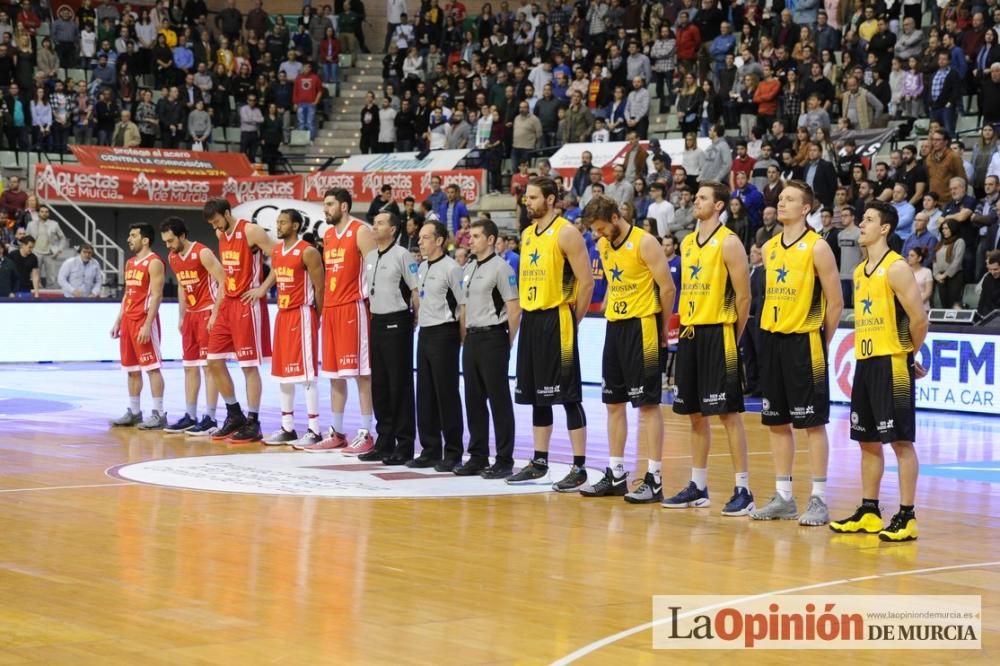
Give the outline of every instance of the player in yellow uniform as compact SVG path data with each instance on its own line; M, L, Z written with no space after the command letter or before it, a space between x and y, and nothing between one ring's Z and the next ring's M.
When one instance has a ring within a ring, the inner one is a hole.
M903 257L889 249L886 241L898 224L897 212L891 204L875 201L868 204L861 222L859 243L867 250L867 261L859 265L854 271L855 321L854 337L856 364L851 399L851 438L861 445L863 503L851 517L829 524L833 531L844 533L878 533L882 541L908 541L918 538L914 502L919 463L914 447L915 431L914 381L927 373L913 358L914 351L921 348L928 329L928 321L914 276ZM884 527L879 507L880 484L884 470L883 444L891 444L897 458L901 509L892 518L888 527Z
M582 387L577 332L577 325L587 313L594 285L589 256L581 232L554 208L558 195L558 185L551 178L537 177L530 181L525 194L525 206L533 223L523 231L519 275L519 298L523 313L520 324L515 402L533 405L534 456L529 464L505 481L509 484L538 483L548 477L548 452L553 425L552 404L562 404L566 412L568 428L573 450L573 467L566 477L552 486L555 490L563 492L575 491L588 480L585 468L586 420L582 405Z
M675 413L689 415L692 429L692 481L676 495L662 501L665 508L706 507L710 505L707 483L707 467L711 438L708 417L717 414L725 427L736 478L735 492L721 513L725 516L744 516L754 509L753 496L748 487L747 442L741 414L744 410L741 359L737 343L748 320L750 299L747 255L738 237L720 222L719 216L729 203L730 189L717 181L700 184L694 203L694 215L698 222L697 231L685 237L681 244L682 280L678 307L682 329L676 357L676 391L673 407Z
M817 526L829 523L829 512L825 499L829 446L826 429L830 408L827 350L838 325L843 306L843 299L836 260L828 244L805 223L805 216L813 207L814 193L808 184L790 179L786 182L778 200L777 217L784 231L766 242L762 248L766 287L760 319L760 384L763 398L762 423L769 427L776 472L776 494L767 505L752 512L751 517L758 520L799 519L800 525ZM810 452L812 488L806 511L800 517L792 490L792 474L795 444L792 428L805 430Z
M661 398L660 358L666 344L667 334L662 313L672 312L675 290L666 259L655 237L637 227L620 215L616 202L600 194L589 202L582 214L582 223L598 236L597 246L608 285L605 301L606 332L602 363L602 400L607 405L610 460L604 476L598 483L581 489L581 494L588 497L623 496L627 502L638 504L662 501L661 469L663 438L663 418L660 406ZM627 422L625 405L627 401L639 409L639 416L649 455L648 468L643 484L628 493L624 454L627 435Z

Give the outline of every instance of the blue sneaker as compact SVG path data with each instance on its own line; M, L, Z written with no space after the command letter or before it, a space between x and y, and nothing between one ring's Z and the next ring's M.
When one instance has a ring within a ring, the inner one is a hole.
M202 416L200 422L195 426L185 431L185 434L190 437L207 437L214 433L218 425L216 420L206 414Z
M164 432L169 433L183 433L197 426L199 423L188 414L186 412L181 419L171 424L164 428Z
M746 516L755 509L754 499L752 494L747 488L741 487L735 487L733 495L721 512L723 516L733 517Z
M665 508L681 509L682 508L702 508L707 507L711 504L707 487L703 490L699 490L693 480L684 489L672 497L663 500L662 505Z

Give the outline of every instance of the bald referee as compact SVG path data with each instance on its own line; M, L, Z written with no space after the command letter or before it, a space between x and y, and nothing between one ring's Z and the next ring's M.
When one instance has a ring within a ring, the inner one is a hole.
M377 247L365 256L365 269L367 292L371 314L372 376L373 410L377 425L377 437L374 450L359 456L362 461L381 461L387 465L404 465L413 458L416 433L414 398L413 359L414 323L419 307L418 282L418 266L408 250L396 242L402 227L399 217L390 211L375 215L372 231Z
M479 219L472 223L470 229L471 250L475 258L465 266L463 281L465 301L460 310L465 331L463 365L466 410L469 434L469 460L455 468L454 473L461 476L479 475L487 479L505 479L512 475L515 426L508 374L510 351L517 333L520 315L517 281L509 264L493 252L499 229L491 219ZM489 411L493 417L496 453L494 466L489 466Z

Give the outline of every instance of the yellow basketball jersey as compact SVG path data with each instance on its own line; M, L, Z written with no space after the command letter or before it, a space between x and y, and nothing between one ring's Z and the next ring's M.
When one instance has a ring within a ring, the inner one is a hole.
M765 243L762 251L766 262L766 286L760 325L763 330L778 333L806 333L819 330L824 320L826 306L821 286L816 274L813 256L815 244L821 237L809 228L796 240L786 247L781 234L776 235Z
M570 266L558 243L558 236L564 226L571 224L565 217L558 216L545 231L539 234L535 223L531 225L522 233L520 268L519 294L521 309L528 311L547 310L575 301L577 293L577 282Z
M903 261L902 255L890 250L867 275L865 270L866 262L859 264L854 272L855 338L855 356L859 360L880 356L889 356L913 352L913 345L910 337L908 317L888 282L888 268L897 261Z
M640 252L640 244L647 232L631 225L629 229L619 241L617 247L605 238L598 239L597 245L607 282L607 303L605 315L609 321L646 317L661 312L658 289L651 271L642 258Z
M686 236L681 243L681 259L682 267L681 294L678 306L681 324L685 326L735 323L737 319L734 291L723 256L723 241L734 232L721 224L703 243L699 243L697 231Z

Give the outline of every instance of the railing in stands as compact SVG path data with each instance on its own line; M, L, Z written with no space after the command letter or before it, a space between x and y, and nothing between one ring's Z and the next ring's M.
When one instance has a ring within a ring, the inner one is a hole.
M97 223L72 200L63 194L56 180L49 184L59 195L60 202L39 198L41 203L47 204L53 217L82 240L92 245L94 249L94 256L98 260L105 275L105 285L113 289L121 286L124 269L125 252L123 248L117 244L102 230L98 227ZM69 206L78 213L83 222L82 230L74 224L54 204ZM37 151L34 158L40 162L53 163L47 152ZM28 152L28 173L33 175L32 154ZM61 163L62 156L58 155Z

